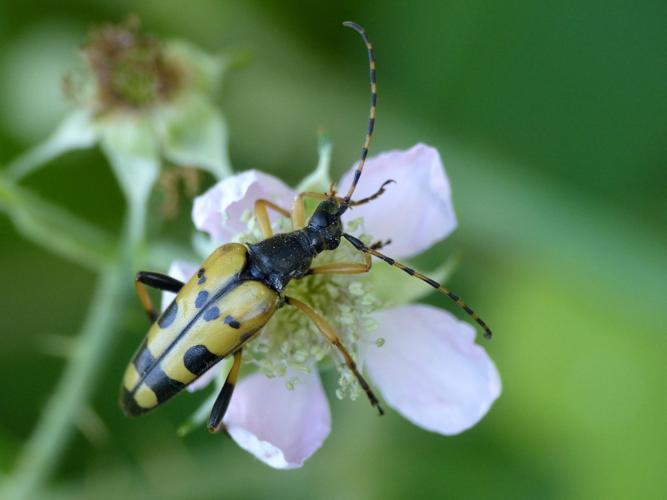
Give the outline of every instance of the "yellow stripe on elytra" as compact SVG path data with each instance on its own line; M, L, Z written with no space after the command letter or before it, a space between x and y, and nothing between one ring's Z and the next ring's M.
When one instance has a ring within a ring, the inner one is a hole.
M157 397L155 393L146 383L142 383L138 388L134 394L134 398L137 404L141 407L145 409L149 409L155 407L158 403Z
M139 374L134 364L135 363L130 363L127 367L123 379L123 385L129 392L133 389L139 380Z

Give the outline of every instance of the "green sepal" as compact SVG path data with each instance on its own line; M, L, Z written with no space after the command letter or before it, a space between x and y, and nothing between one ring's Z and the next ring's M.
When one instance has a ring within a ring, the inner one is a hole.
M332 145L330 138L325 132L320 131L318 138L318 163L314 171L303 179L297 186L296 191L301 192L311 191L318 192L327 192L331 185L330 168L330 164Z
M152 187L159 173L160 163L157 143L148 120L138 115L125 115L117 114L107 118L101 128L102 132L101 146L110 163L119 183L129 202L145 206Z
M220 90L223 75L228 65L226 56L218 54L211 54L204 51L189 42L182 40L170 40L165 43L165 53L169 59L173 60L184 69L183 73L187 76L188 80L185 84L189 91L199 92L205 95L213 95Z
M216 178L221 179L231 174L232 170L227 151L227 141L228 133L226 124L222 114L210 100L202 95L195 93L185 93L178 97L174 101L155 110L152 121L164 157L179 166L186 166L202 168L212 173Z

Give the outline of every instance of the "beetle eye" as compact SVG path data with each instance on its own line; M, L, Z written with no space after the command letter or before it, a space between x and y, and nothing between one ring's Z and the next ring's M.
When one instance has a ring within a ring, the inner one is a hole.
M328 226L328 218L326 214L317 210L312 216L309 222L309 226L310 225L318 227L323 228Z

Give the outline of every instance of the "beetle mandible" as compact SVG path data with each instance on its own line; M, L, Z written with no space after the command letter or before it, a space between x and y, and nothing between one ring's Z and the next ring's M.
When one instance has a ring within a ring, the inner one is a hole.
M222 421L230 401L239 372L244 345L257 336L279 306L294 306L309 317L317 328L338 351L374 407L383 415L379 401L357 367L353 359L328 321L305 303L283 293L289 282L315 274L361 274L370 271L373 256L425 282L454 301L482 327L487 337L491 337L491 330L479 316L454 293L430 278L378 251L382 244L367 246L359 239L344 232L341 217L349 208L370 202L384 193L384 185L372 196L359 200L351 199L363 170L375 125L376 105L376 74L373 48L363 28L349 21L342 24L354 30L362 37L368 51L371 97L370 112L367 131L353 180L345 196L337 196L333 186L327 194L308 192L296 196L291 212L265 199L258 199L255 204L255 216L265 239L255 244L230 243L220 246L203 263L196 274L186 284L160 273L138 272L135 283L139 298L153 325L126 370L122 382L120 404L126 415L135 416L145 413L165 402L227 356L233 356L233 363L225 382L213 406L208 425L209 431L216 432L223 429ZM363 255L364 262L339 262L313 267L311 262L320 253L336 249L344 238ZM157 315L145 285L177 294L163 314ZM274 235L268 214L269 209L291 219L293 227L291 232ZM305 219L305 198L319 199L319 204L307 223Z

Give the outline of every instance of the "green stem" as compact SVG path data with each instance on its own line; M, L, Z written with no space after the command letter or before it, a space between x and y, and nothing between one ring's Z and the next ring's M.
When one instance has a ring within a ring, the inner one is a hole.
M52 160L64 153L72 150L92 147L96 140L97 132L88 111L80 109L68 114L52 134L43 142L34 146L9 163L6 170L7 178L17 181L45 166Z
M21 179L32 173L63 153L66 149L53 141L48 140L43 143L37 145L18 157L9 164L7 169L7 173L9 177L15 180Z
M136 266L134 260L141 245L145 211L133 204L129 206L122 245L115 261L101 268L96 289L78 340L78 348L71 358L35 429L25 445L18 459L13 474L7 478L5 489L0 496L4 499L19 500L36 498L35 493L52 472L74 429L74 423L87 402L95 386L105 357L117 332L121 316L117 312L124 309L129 296L130 271Z

